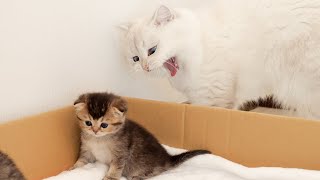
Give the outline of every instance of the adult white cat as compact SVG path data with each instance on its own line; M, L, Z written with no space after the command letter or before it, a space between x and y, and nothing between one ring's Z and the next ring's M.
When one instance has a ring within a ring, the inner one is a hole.
M257 106L270 106L289 110L296 116L316 119L320 119L320 0L217 0L210 8L202 9L198 12L185 9L173 9L163 6L159 7L153 16L144 17L122 26L124 30L125 50L126 58L132 65L135 71L144 71L148 74L167 77L175 88L185 94L191 103L247 110L251 110Z

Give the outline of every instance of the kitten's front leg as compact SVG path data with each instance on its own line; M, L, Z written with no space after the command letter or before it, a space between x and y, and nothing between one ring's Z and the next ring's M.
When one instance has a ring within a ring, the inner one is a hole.
M109 169L106 175L103 180L119 180L121 178L122 174L125 164L125 158L120 158L113 160L110 164L110 165Z
M72 170L83 166L89 163L85 158L79 158L76 162L69 170Z
M83 166L89 163L90 163L94 162L95 158L93 156L89 151L84 151L86 150L81 149L79 158L78 159L74 165L74 166L69 169L70 170L72 170Z

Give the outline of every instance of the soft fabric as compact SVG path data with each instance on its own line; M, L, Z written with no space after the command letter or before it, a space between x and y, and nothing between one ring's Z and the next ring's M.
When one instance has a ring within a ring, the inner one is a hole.
M200 155L184 163L177 168L150 179L155 180L228 180L320 180L320 171L305 170L301 169L283 168L273 168L269 167L253 168L249 168L235 163L215 155ZM81 168L75 169L71 171L66 171L56 176L45 179L47 180L75 180L73 179L82 180L102 180L106 171L106 166L99 163L89 164ZM175 154L185 151L183 150L165 146L169 153ZM121 180L125 180L127 178L121 178Z

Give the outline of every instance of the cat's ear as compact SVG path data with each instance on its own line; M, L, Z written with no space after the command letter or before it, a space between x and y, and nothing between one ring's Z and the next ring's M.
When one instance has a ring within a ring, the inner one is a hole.
M115 113L118 115L123 116L127 111L128 110L127 103L125 100L119 97L120 98L115 99L112 104L113 108L115 109Z
M128 32L130 27L131 27L132 23L130 22L125 22L127 23L123 23L116 25L116 27L119 31L124 32Z
M80 95L76 101L74 102L74 106L79 103L85 103L86 99L86 95L85 94L81 94L83 95Z
M82 112L86 112L86 104L84 103L78 103L74 105L75 111L77 115L80 114L82 114Z
M152 23L153 21L154 25L158 26L160 25L164 25L171 21L175 18L175 15L173 11L166 6L162 5L156 10L156 11L153 17Z
M88 119L88 113L86 103L86 95L84 94L82 95L80 95L76 101L75 100L74 105L75 111L78 117L82 119Z

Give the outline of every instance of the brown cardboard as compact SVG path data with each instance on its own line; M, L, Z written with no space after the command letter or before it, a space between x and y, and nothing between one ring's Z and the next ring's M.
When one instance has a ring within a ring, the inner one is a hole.
M28 179L35 180L40 179L57 174L62 171L68 168L73 164L77 157L77 153L79 148L79 132L72 106L64 109L49 112L15 121L0 125L0 149L8 154L14 159L17 165Z
M184 134L184 124L185 106L180 104L160 102L154 101L150 101L139 99L126 98L129 104L128 110L129 109L127 117L132 119L142 125L150 131L162 142L170 146L178 147L183 148Z
M235 111L217 108L160 102L140 99L128 98L129 106L128 117L138 122L151 131L163 143L171 146L192 149L204 148L210 150L214 153L236 162L252 167L261 166L271 166L290 167L320 170L320 126L320 122L279 116ZM9 154L16 162L28 179L39 179L55 175L71 166L75 161L78 154L79 142L79 131L72 106L58 110L49 112L0 125L0 149Z

